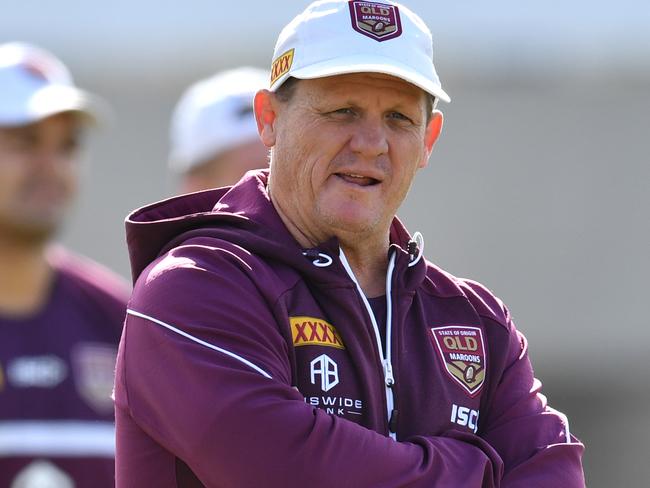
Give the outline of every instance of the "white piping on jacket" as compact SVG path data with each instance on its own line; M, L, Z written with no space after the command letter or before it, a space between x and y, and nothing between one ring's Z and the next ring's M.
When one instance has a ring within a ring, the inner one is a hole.
M204 346L233 358L245 364L252 369L264 376L270 379L273 377L263 369L244 358L232 352L204 341L185 332L175 327L155 318L131 309L127 309L127 314L147 320L159 325L167 329Z
M115 453L115 430L112 422L96 421L47 420L33 421L19 421L14 420L0 422L0 456L47 456L70 457L113 457Z
M386 321L386 355L382 346L380 333L374 313L348 262L342 249L340 249L339 257L344 267L355 284L369 315L375 334L376 342L384 372L385 389L387 408L387 417L389 424L394 406L394 399L392 386L395 382L391 360L392 301L391 298L391 289L392 275L395 264L396 252L392 253L389 261L386 279L386 300L387 304ZM388 431L392 439L396 440L396 433Z

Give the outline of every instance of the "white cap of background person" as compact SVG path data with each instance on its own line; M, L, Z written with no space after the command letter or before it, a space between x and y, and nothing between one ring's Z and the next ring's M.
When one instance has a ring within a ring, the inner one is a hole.
M405 6L388 0L378 2L354 0L324 0L312 3L282 30L275 45L270 81L271 91L275 91L289 78L307 79L352 73L372 72L395 76L415 85L432 95L436 100L451 101L442 87L433 63L432 35L422 19Z
M12 42L0 45L0 126L10 127L27 125L59 113L73 111L84 115L87 120L96 122L100 115L105 115L106 107L98 97L76 87L70 73L64 64L51 53L39 47L26 43Z
M173 113L170 130L171 147L169 161L170 167L176 172L184 174L229 150L253 141L259 141L259 137L253 111L253 99L257 91L268 86L268 71L251 67L243 67L220 72L209 78L199 81L188 88L181 97ZM257 167L265 165L263 160Z

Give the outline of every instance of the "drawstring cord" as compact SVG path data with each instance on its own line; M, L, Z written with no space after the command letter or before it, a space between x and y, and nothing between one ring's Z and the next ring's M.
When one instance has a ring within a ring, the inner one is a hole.
M317 267L328 267L333 263L333 259L329 255L322 253L315 249L308 249L301 254L312 260L312 264Z
M422 234L418 231L413 234L412 239L408 242L407 250L410 255L411 262L407 266L409 267L415 266L423 256L424 244L424 239Z
M422 234L418 231L413 234L412 239L408 242L407 251L410 256L410 262L407 267L415 266L419 262L423 255L424 245L424 239ZM301 254L312 260L312 264L317 267L329 267L333 262L332 257L315 249L308 249Z

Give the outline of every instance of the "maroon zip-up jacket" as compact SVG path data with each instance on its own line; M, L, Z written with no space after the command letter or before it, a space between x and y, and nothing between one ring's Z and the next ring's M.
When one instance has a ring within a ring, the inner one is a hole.
M313 249L302 249L285 228L268 197L265 171L251 172L233 189L219 189L173 198L135 211L127 220L127 236L135 285L118 356L115 394L117 433L117 487L427 487L432 488L516 487L583 488L582 445L570 435L567 417L547 406L528 359L525 339L515 328L505 306L480 284L451 276L424 259L417 244L396 218L392 226L385 303L363 296L335 238Z

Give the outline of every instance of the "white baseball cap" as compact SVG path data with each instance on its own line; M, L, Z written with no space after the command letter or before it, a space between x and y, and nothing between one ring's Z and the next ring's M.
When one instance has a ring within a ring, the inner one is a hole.
M311 4L282 30L275 45L271 75L271 91L274 91L290 77L306 79L351 73L368 72L388 74L402 79L417 86L439 99L450 103L450 98L442 88L433 63L432 35L422 19L406 7L389 0L378 2L355 0L322 0Z
M63 63L51 53L41 48L26 43L12 42L0 45L0 126L19 126L29 124L58 113L72 111L81 113L91 121L96 121L104 105L97 97L82 90L75 86L71 74Z
M225 71L191 85L180 98L173 113L170 130L171 148L169 162L172 169L179 172L185 172L199 165L225 151L248 142L259 140L258 132L253 109L253 100L257 91L268 86L268 71L250 67L243 67Z

